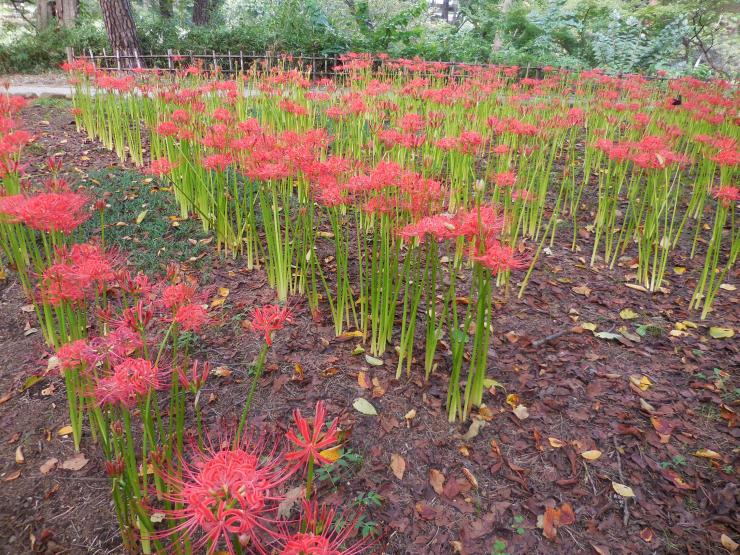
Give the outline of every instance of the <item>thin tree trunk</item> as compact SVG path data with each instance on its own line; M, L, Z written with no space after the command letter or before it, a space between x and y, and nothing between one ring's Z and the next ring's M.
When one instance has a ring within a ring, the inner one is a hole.
M36 8L36 23L37 29L41 30L45 29L49 25L51 18L51 6L48 0L38 0Z
M121 53L121 67L138 67L144 64L139 57L141 49L137 34L130 0L100 0L101 9L111 47L114 53Z
M56 0L56 14L57 18L63 27L70 28L74 27L78 11L78 0Z
M192 20L195 25L203 26L208 24L210 22L212 6L210 0L195 0L193 7Z
M167 19L172 17L173 13L173 0L159 0L159 11L161 17Z

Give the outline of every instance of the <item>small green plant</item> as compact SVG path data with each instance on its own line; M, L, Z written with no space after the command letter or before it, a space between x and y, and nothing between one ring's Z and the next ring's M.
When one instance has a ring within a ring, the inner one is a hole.
M513 523L510 528L518 535L522 535L526 532L522 525L525 521L525 517L522 515L514 515L513 519Z
M340 480L357 471L361 466L363 462L363 457L359 454L350 449L346 449L333 464L319 467L316 471L316 481L323 483L330 482L335 490Z
M508 555L507 549L507 545L506 541L501 539L496 539L491 549L491 555Z
M659 464L663 469L683 467L687 465L687 460L684 456L679 454L672 457L671 461L664 461Z

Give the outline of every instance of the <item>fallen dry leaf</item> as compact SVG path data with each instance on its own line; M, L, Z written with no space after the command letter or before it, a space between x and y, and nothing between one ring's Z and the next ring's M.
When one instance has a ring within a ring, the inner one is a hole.
M487 424L485 420L474 418L470 425L468 431L462 436L465 441L469 441L477 436L482 428Z
M21 446L18 446L15 451L15 461L17 464L21 464L25 463L25 458Z
M529 416L528 408L523 405L519 405L513 409L513 413L521 420L526 420Z
M589 297L591 293L592 292L590 288L585 285L580 285L578 286L572 288L572 289L574 293L585 296L585 297Z
M393 473L399 480L402 480L405 472L406 466L406 462L404 458L399 454L393 453L391 456L391 461L390 466Z
M720 541L723 547L729 551L730 553L735 554L738 550L738 544L727 535L723 533L721 536Z
M548 441L552 448L560 448L566 445L567 444L563 441L557 438L553 437L548 437Z
M21 475L21 470L17 470L3 477L3 481L7 482L12 481L18 479Z
M717 460L721 460L722 456L718 453L712 450L708 449L700 449L691 454L697 457L710 459Z
M474 475L467 468L463 467L462 471L465 477L474 489L478 489L478 482Z
M277 514L277 518L285 520L289 518L293 508L303 497L305 492L305 486L301 485L290 489L285 493L284 498L278 505Z
M77 471L81 469L86 466L89 461L83 453L77 453L65 461L61 464L61 468L67 470L73 471Z
M62 427L57 431L57 435L59 436L63 436L70 435L73 433L73 429L71 425L67 425Z
M52 471L56 467L59 462L57 458L50 458L40 466L40 470L41 474L47 474Z
M587 460L591 461L599 459L603 453L599 450L594 449L596 450L591 450L585 451L581 453L581 457Z
M444 486L445 478L443 474L439 471L435 469L431 469L429 472L429 482L433 489L438 495L442 495Z
M636 497L631 487L627 486L623 484L612 481L612 486L615 492L621 496L627 498Z

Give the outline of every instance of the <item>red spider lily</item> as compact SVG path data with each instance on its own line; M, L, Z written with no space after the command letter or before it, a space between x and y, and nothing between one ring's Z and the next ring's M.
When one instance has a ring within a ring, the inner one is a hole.
M202 364L202 369L199 371L199 362L195 361L191 368L191 376L189 379L182 367L178 366L177 371L179 381L182 386L194 392L199 391L205 383L210 373L211 367L209 362Z
M87 341L81 339L63 345L57 350L56 355L59 360L61 371L78 369L87 362L89 347Z
M740 151L727 149L721 151L715 156L711 157L711 160L716 162L719 166L736 166L740 164Z
M183 521L172 528L156 534L162 538L174 536L180 538L201 535L193 544L193 552L208 544L207 554L212 555L217 552L222 544L231 555L236 553L234 539L244 546L248 541L251 548L259 553L267 553L262 537L266 535L272 540L280 538L280 533L269 528L274 519L278 504L282 499L273 492L291 476L291 470L281 465L281 458L276 455L276 447L266 454L263 440L251 442L246 434L235 444L231 441L224 441L217 447L210 446L196 451L191 461L182 461L183 470L181 475L163 473L162 478L170 491L162 496L182 508L164 511L171 518Z
M80 304L90 295L94 294L96 286L98 291L102 290L111 282L115 280L115 260L98 246L86 243L74 245L71 249L59 249L56 253L59 262L51 265L44 272L39 284L39 288L43 299L53 305L57 305L63 302L69 302L73 304Z
M177 134L179 129L175 122L166 121L159 124L156 128L156 133L162 136L166 137L173 136Z
M114 364L119 362L129 357L137 351L143 348L144 343L140 334L138 331L129 327L124 323L118 323L109 334L92 339L89 344L89 351L87 352L88 362L93 365L106 360Z
M232 158L230 154L216 154L205 157L202 161L201 164L204 169L215 171L224 172L228 166L233 162Z
M177 323L183 331L197 331L209 322L209 318L207 310L202 305L196 304L188 304L179 307L176 312L173 321Z
M406 226L398 232L403 237L410 238L414 237L423 242L426 236L430 235L438 241L441 241L453 238L457 236L454 218L450 215L446 214L439 214L423 218L417 222Z
M161 158L152 160L150 167L145 172L153 175L162 176L171 173L179 164L171 162L166 158Z
M294 410L293 416L297 432L293 430L286 432L286 438L299 448L295 451L286 453L285 460L294 462L300 466L308 464L311 459L319 464L331 464L332 461L321 454L322 451L338 443L339 439L338 428L338 423L336 419L330 424L327 430L323 431L326 415L326 408L323 400L316 403L314 419L311 426L303 417L299 409Z
M487 241L485 252L481 255L473 256L474 260L491 270L494 275L503 272L522 268L526 267L526 263L515 256L514 248L502 244L497 240Z
M281 307L277 305L266 305L254 309L250 323L252 330L264 333L264 337L265 341L268 346L272 346L272 332L280 330L284 327L286 322L292 322L293 314L289 307Z
M27 197L4 197L14 199L15 206L11 206L8 212L7 199L4 207L0 204L0 210L22 222L32 229L48 232L56 231L69 234L90 217L91 213L83 210L89 200L87 196L74 192L56 193L49 192Z
M499 234L502 230L504 226L504 222L502 218L498 216L498 212L495 206L483 205L477 208L474 208L468 211L462 211L457 213L455 219L455 228L457 236L461 236L471 238L481 235L486 236Z
M712 196L720 202L725 206L729 206L735 202L740 202L740 188L735 187L731 186L724 186L716 189L712 191Z
M160 370L148 360L139 358L126 358L114 366L112 375L98 379L95 385L94 396L100 405L110 404L115 405L119 404L130 408L134 406L139 398L148 394L151 390L160 388Z
M365 539L361 539L350 545L346 545L355 534L355 525L358 517L345 523L341 528L334 522L336 515L335 510L320 506L315 502L303 501L303 512L299 526L299 531L285 537L277 549L278 555L357 555L369 549L371 544Z
M507 171L495 174L493 180L496 185L500 187L512 187L516 184L517 176L514 172Z
M195 295L196 291L195 287L184 283L181 283L169 286L165 288L162 294L162 302L165 307L171 310L175 310L179 307L191 303Z

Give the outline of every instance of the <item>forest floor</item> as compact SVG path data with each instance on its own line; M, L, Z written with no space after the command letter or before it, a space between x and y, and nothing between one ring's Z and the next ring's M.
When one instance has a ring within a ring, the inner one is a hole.
M740 329L736 269L705 322L687 310L694 282L678 274L698 272L701 261L674 256L665 293L650 294L627 287L634 272L627 259L612 269L587 264L590 248L588 230L581 233L582 252L571 252L568 228L563 227L549 252L539 261L524 297L494 298L495 328L489 375L502 385L486 393L485 406L472 422L449 424L445 412L447 358L441 353L439 368L426 383L416 364L409 379L395 380L396 356L390 349L379 367L352 353L359 339L335 338L330 318L312 317L308 308L295 299L296 321L277 335L252 413L254 424L275 430L286 424L294 407L310 414L317 399L326 399L329 413L351 432L343 458L319 479L320 497L328 502L365 508L364 527L378 534L377 551L390 554L602 554L722 554L731 540L740 541L738 524L737 419L740 400L736 370L740 365L737 337L716 340L708 334L709 326ZM63 379L46 369L49 353L17 283L9 271L0 282L0 553L121 553L103 462L93 444L82 445L87 464L75 470L62 468L73 456L72 439L57 432L67 424ZM246 271L240 260L223 260L208 247L209 239L156 234L133 221L145 198L161 198L159 218L178 213L164 193L97 143L77 132L65 101L37 101L23 112L24 126L37 137L25 156L31 178L43 176L46 156L57 155L69 171L68 178L97 194L108 190L112 208L129 203L133 218L115 223L129 250L151 254L153 241L165 239L153 257L130 258L161 266L172 260L200 284L228 288L229 296L218 310L217 324L197 341L195 356L227 369L207 384L204 417L210 426L226 425L224 414L235 414L248 386L247 371L260 349L260 339L241 325L251 308L275 300L263 270ZM366 417L351 407L358 396L371 400L379 415ZM561 521L540 527L547 509ZM579 325L596 324L596 332L617 332L600 337ZM635 497L619 495L619 483L630 487Z

